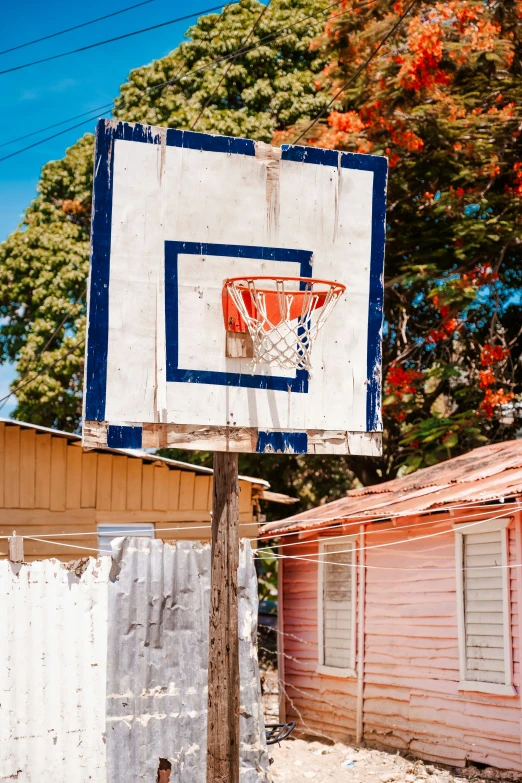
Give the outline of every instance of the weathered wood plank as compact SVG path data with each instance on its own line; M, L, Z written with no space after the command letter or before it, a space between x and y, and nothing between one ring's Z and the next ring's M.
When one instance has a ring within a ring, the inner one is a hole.
M210 476L206 475L196 475L194 483L194 510L207 510L208 494L209 492Z
M169 468L163 467L154 467L153 506L154 510L166 511L168 508L168 498L169 488L168 484L169 480Z
M153 510L154 477L154 466L150 464L143 464L142 471L142 510Z
M66 508L70 509L81 507L82 481L82 460L83 456L82 449L77 446L67 445L67 467L66 504Z
M168 481L169 488L168 501L168 506L169 510L177 510L179 507L180 476L180 471L174 470L169 470Z
M127 492L126 505L127 511L141 510L142 498L142 461L139 459L129 459L127 467Z
M96 498L96 510L111 510L112 479L112 474L113 456L110 454L98 454L97 475Z
M111 511L125 511L127 500L127 480L128 462L132 461L125 457L113 455L112 474Z
M5 488L4 492L6 508L18 508L20 499L20 427L8 425L5 431L5 448L6 456L4 468L5 482Z
M25 508L35 508L36 459L36 431L31 429L23 429L20 433L20 507Z
M82 462L82 475L81 498L81 508L96 508L97 470L97 462L98 454L93 452L83 453Z
M59 437L52 437L51 442L51 466L50 489L50 510L63 511L66 506L66 478L67 474L66 459L67 439Z
M165 424L141 422L128 422L129 425L143 426L143 448L158 448L171 447L195 449L206 451L223 451L237 453L255 453L258 439L258 428L218 427ZM371 433L347 431L308 430L308 453L313 454L319 453L356 454L376 457L382 454L382 433L378 432ZM105 448L107 444L107 423L85 421L83 429L83 445L87 448Z
M188 510L194 508L194 497L195 473L187 471L181 472L180 483L179 510Z

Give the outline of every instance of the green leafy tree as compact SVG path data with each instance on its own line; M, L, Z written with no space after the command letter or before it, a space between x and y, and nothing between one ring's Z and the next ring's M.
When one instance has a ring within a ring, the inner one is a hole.
M358 76L357 69L368 60L407 9L408 2L376 0L362 9L330 20L315 47L330 59L318 82L334 102L323 120L310 128L306 121L275 136L280 142L293 140L302 133L306 144L389 156L389 167L385 283L384 366L384 457L380 460L352 459L347 463L363 483L375 483L462 453L485 442L514 438L520 425L522 234L522 1L454 0L432 3L418 2L396 32L385 43Z
M196 130L270 141L274 132L303 117L311 117L327 103L328 96L317 90L314 81L326 62L310 48L311 41L322 32L328 9L327 0L273 0L260 19L263 5L256 0L243 0L220 13L202 17L187 33L187 38L170 55L132 72L115 103L114 115L120 119L189 129L200 116ZM16 362L17 376L11 388L17 388L15 417L35 423L75 430L81 417L86 285L88 265L93 156L93 136L87 135L67 151L65 158L43 166L37 197L27 209L23 222L0 248L0 362ZM221 59L243 47L243 52L231 60ZM172 84L157 88L167 80Z

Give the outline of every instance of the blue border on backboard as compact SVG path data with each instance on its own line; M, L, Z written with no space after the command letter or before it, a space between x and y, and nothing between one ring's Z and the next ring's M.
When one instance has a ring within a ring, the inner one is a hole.
M312 277L312 252L298 249L280 248L240 245L165 241L165 298L166 352L166 382L210 384L224 386L231 386L308 393L308 372L304 370L297 370L294 378L245 373L238 373L183 369L179 367L179 341L178 254L204 255L285 262L300 263L299 277Z
M152 127L100 119L96 131L96 145L94 169L94 190L91 247L91 260L85 394L85 419L92 421L105 421L108 338L108 318L113 181L114 140L125 140L140 143L157 144L227 154L255 156L255 143L251 140L168 129L156 129ZM367 372L367 402L366 431L371 432L380 430L380 410L381 334L383 312L383 281L387 168L387 160L383 157L305 147L283 145L282 160L305 164L322 165L370 171L374 172L368 325Z

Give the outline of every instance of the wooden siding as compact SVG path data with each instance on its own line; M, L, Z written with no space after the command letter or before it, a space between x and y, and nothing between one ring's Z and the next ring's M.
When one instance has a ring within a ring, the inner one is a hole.
M210 535L210 514L212 499L212 475L177 469L160 462L145 461L137 457L83 450L80 442L15 425L0 423L0 535L9 536L15 529L17 534L52 539L53 533L75 533L58 540L86 549L76 549L40 541L24 540L25 559L29 561L39 557L57 557L63 561L94 554L91 550L97 548L97 536L92 534L98 523L124 524L149 522L159 529L157 536L167 540L184 539L208 539ZM240 481L240 534L254 539L257 535L251 482ZM0 539L0 557L7 557L7 541Z
M365 601L363 739L368 745L411 753L430 760L464 766L467 760L522 772L521 749L521 699L519 695L505 696L459 690L459 653L457 619L454 519L446 519L416 531L403 527L422 520L411 516L387 531L370 526L372 534L366 537L366 597ZM356 697L356 678L334 678L317 673L317 563L285 560L283 574L284 632L300 637L284 636L284 672L287 718L296 720L302 734L325 735L336 740L354 739L355 733ZM510 585L509 595L514 684L520 687L520 624L521 568L512 568L509 573ZM522 543L519 520L508 527L509 563L522 562ZM303 543L292 548L292 555L318 555L317 543ZM444 533L436 538L412 541L418 536L434 532ZM399 540L399 545L380 548L370 548ZM284 543L297 542L297 537L288 537Z
M303 734L340 738L355 737L356 679L318 675L317 668L319 662L318 647L318 563L287 559L284 563L283 578L284 614L284 683L286 699L286 720L295 720ZM318 551L317 544L304 544L290 548L293 556L309 555L315 559ZM295 542L290 536L284 543Z

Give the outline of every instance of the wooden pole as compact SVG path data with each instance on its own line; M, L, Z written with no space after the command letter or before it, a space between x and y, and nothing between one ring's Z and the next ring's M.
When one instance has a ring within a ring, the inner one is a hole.
M22 563L24 560L24 553L23 538L16 535L16 531L13 531L13 535L8 539L8 557L11 562L16 563Z
M239 677L238 602L237 574L239 555L239 536L238 461L237 454L215 452L214 458L210 610L209 635L208 696L207 783L239 783L239 718L240 700Z

